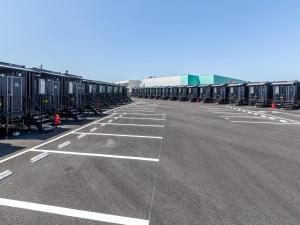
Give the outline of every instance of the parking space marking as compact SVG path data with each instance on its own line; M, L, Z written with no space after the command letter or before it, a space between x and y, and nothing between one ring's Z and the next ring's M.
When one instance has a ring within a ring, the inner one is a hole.
M35 211L53 214L66 216L78 218L104 222L125 225L149 225L149 220L146 220L134 218L119 216L108 214L99 213L87 211L68 208L48 205L29 202L13 200L9 199L0 198L0 205L10 207Z
M97 130L99 128L95 127L91 129L90 128L90 132L93 132Z
M53 150L39 149L30 150L30 151L35 152L43 152L61 154L83 156L100 157L105 158L109 158L126 159L137 160L144 161L159 162L159 159L157 158L138 157L131 156L115 155L107 154L89 153L78 152L62 151Z
M145 127L153 127L164 128L164 125L160 125L144 124L130 124L114 123L96 123L98 124L105 125L109 125L124 126L130 126Z
M120 113L120 111L124 112L122 111L131 112L136 112L134 111L141 112L154 112L154 110L149 111L151 110L133 110L125 109L121 109L123 110L118 110Z
M159 120L163 121L166 119L158 118L148 118L134 117L121 117L124 119L128 119L143 120Z
M149 136L133 135L121 134L117 134L101 133L85 133L88 135L92 135L107 136L125 137L138 138L142 138L157 139L161 139L164 137L154 136ZM82 134L79 132L74 132L74 134Z
M30 162L33 163L34 163L50 155L49 154L48 152L44 152L30 159Z
M285 120L280 120L280 122L287 123L287 121Z
M78 134L77 139L80 139L86 136L88 134L85 133L83 133L79 135Z
M279 124L284 125L299 125L300 123L300 122L296 123L292 122L288 123L287 121L287 123L279 122L272 122L256 121L231 121L229 122L236 123L247 123L252 124L250 123L255 124L277 124L281 125Z
M59 147L57 148L61 149L71 144L71 142L69 141L67 141L63 143L57 146Z
M227 114L240 115L245 115L245 113L231 112L211 112L214 114Z
M165 116L168 114L151 114L145 113L147 114L143 113L122 113L125 115L140 115L155 116Z
M7 170L1 173L0 174L0 181L12 175L12 172L9 170Z
M274 113L275 115L275 113L279 114L283 114L292 116L296 117L300 117L300 115L298 115L290 113L283 112L277 111L272 111L272 113Z
M235 116L229 115L230 116L226 115L228 116L221 116L219 117L233 118L242 118L257 119L265 119L261 117L249 116L239 115Z

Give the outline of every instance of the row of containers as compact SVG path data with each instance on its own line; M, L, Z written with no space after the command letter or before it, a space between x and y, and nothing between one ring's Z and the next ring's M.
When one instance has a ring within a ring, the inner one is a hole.
M42 131L46 131L53 130L62 121L66 119L71 119L78 121L85 119L89 115L97 115L101 114L103 108L109 108L115 105L125 104L131 101L127 94L127 88L120 85L98 81L84 79L82 76L73 75L68 73L62 73L36 68L27 68L24 66L6 63L0 63L0 124L1 130L8 134L9 130L22 129L30 129L35 127Z
M160 87L142 88L134 88L132 91L132 97L164 99L197 102L242 105L249 105L261 107L267 107L291 109L300 109L300 81L281 81L279 82L260 82L223 84L213 85L187 86Z

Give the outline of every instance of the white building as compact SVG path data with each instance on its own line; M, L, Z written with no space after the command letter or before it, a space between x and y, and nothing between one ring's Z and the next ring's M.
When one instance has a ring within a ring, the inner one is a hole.
M120 81L115 83L120 84L126 86L128 90L128 93L131 93L132 92L132 88L135 88L140 87L141 81L139 80L123 80L125 81Z

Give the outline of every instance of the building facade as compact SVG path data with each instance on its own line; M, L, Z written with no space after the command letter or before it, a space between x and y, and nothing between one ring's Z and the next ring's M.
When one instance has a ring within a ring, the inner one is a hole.
M225 76L217 75L214 74L210 75L200 75L186 74L184 75L170 76L162 77L146 78L141 80L141 87L149 87L170 86L178 86L185 85L190 86L206 84L213 84L234 83L244 83L245 81Z

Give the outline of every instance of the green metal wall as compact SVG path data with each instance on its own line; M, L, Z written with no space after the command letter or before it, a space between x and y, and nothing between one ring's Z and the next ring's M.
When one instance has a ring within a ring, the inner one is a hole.
M224 76L217 75L213 74L214 75L203 75L199 76L199 83L202 84L216 84L233 83L244 83L245 81L237 79Z
M186 75L181 75L180 78L180 85L198 85L199 83L199 76L195 75L190 74Z
M234 83L244 83L245 81L228 77L219 75L214 75L216 74L210 75L199 75L201 76L191 74L188 74L184 75L177 76L179 79L179 85L194 85L211 84L215 84Z

